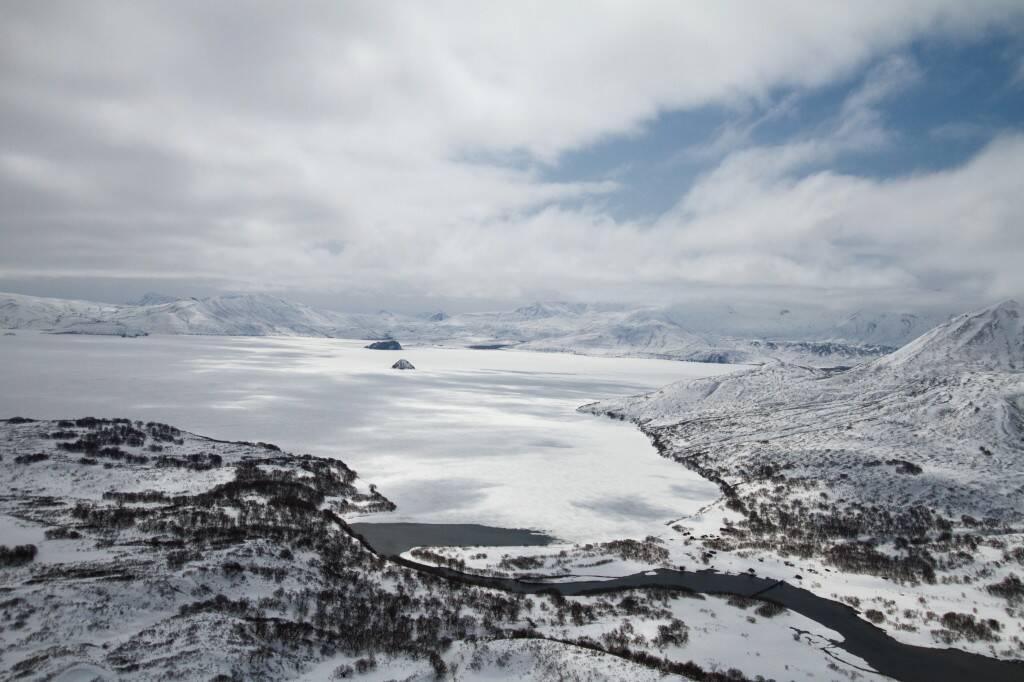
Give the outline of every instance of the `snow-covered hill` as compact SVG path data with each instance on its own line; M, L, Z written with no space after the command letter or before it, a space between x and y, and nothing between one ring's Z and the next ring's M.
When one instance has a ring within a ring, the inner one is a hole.
M904 372L912 370L926 372L935 368L976 369L982 371L996 371L1017 372L1024 371L1024 312L1019 302L1008 300L978 311L961 315L935 328L875 364L879 367Z
M1009 300L950 320L886 357L841 372L779 363L724 376L677 383L650 394L586 406L586 411L637 421L664 453L719 483L725 496L719 512L734 515L727 533L708 535L700 543L721 553L714 560L724 567L734 555L808 557L823 561L836 574L823 581L824 589L839 590L842 575L871 574L896 583L923 583L908 594L929 592L928 584L953 584L968 597L957 611L970 604L1007 624L1003 609L1013 610L1018 598L999 586L1024 572L1024 329L1020 304ZM961 639L929 621L910 598L886 619L886 625L912 641L935 644ZM1021 620L1013 616L1006 631L978 635L975 646L990 654L1021 657L1012 638L1024 637Z
M130 335L145 333L158 334L344 336L355 338L375 338L379 331L372 325L384 321L375 316L351 315L318 310L305 305L265 294L230 294L200 299L192 298L172 299L159 295L147 295L137 304L104 304L81 301L33 297L15 294L1 294L0 299L0 327L11 329L35 329L55 332Z
M16 294L1 294L0 299L0 327L11 329L37 329L57 331L81 325L88 325L103 322L109 323L122 307L116 305L74 300L35 297Z

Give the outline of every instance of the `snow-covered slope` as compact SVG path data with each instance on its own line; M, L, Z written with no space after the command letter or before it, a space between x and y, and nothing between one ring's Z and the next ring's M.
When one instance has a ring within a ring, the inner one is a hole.
M739 519L726 535L705 538L725 562L730 552L764 552L784 557L794 555L822 559L837 574L868 573L896 582L953 583L968 597L962 605L985 604L987 612L998 614L1007 605L997 584L1024 570L1024 334L1019 303L1008 301L951 319L890 355L842 372L780 363L725 376L677 383L650 394L587 406L584 410L637 421L664 453L717 482L724 492L723 511L737 512ZM1012 619L1013 631L980 638L979 648L991 654L1020 656L997 643L1024 636L1021 621ZM895 615L886 625L909 634L923 627L917 616ZM941 631L931 643L942 642L953 635Z
M1008 300L978 311L961 315L933 329L877 363L878 367L902 371L928 371L937 368L968 368L986 371L1024 371L1024 312L1019 302Z
M35 297L16 294L1 294L0 299L0 327L11 329L60 329L78 325L86 325L101 322L109 322L121 307L116 305L74 300Z
M121 308L115 317L119 321L128 322L153 333L182 334L250 335L290 334L312 336L324 336L324 330L340 323L339 316L326 314L303 305L266 295L254 294L238 294L199 299L185 299L154 305Z
M351 315L318 310L305 305L265 294L230 294L200 299L186 298L167 301L161 295L146 295L139 304L114 305L71 300L41 298L14 294L1 294L0 299L0 327L11 329L36 329L55 332L130 335L143 333L166 334L344 336L355 338L376 338L379 333L375 325L387 322L377 316Z

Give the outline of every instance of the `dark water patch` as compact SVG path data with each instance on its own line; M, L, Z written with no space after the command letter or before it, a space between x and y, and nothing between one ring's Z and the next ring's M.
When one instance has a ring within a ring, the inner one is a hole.
M351 523L351 529L360 535L380 554L387 556L396 556L415 547L466 546L543 546L551 543L555 538L533 530L501 528L475 524L395 523Z

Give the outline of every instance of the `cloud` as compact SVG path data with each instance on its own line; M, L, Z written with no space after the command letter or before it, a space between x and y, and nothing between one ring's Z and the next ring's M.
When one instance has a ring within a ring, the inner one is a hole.
M0 13L0 277L149 277L218 280L228 286L320 290L373 289L451 296L521 297L544 291L579 298L671 297L683 286L914 287L950 270L979 291L1017 286L1014 274L968 273L936 254L915 264L875 250L879 217L859 207L877 205L894 224L920 222L890 199L906 183L938 183L954 194L937 201L972 207L993 235L1005 229L997 206L1010 201L976 167L1005 173L993 148L954 174L880 182L804 170L842 150L884 143L886 132L875 105L915 79L913 62L883 58L831 128L774 148L753 148L742 133L716 151L719 160L666 216L654 221L613 220L602 208L602 198L619 188L614 181L553 182L542 179L565 153L614 136L639 135L659 113L712 105L743 108L783 90L816 88L850 76L923 35L968 39L1022 17L1017 2L991 2L979 7L952 1L892 3L593 3L582 13L574 3L212 3L8 3ZM918 205L944 231L948 216Z
M682 150L673 159L685 158L701 161L717 161L729 153L752 145L755 132L765 124L796 115L798 108L798 95L790 93L751 120L745 118L738 120L729 120L719 126L714 137L709 141L696 144Z
M701 179L659 223L656 229L679 253L692 253L700 267L690 270L706 283L759 285L887 292L891 297L912 298L940 286L967 296L1006 296L1024 291L1024 278L1012 264L1024 251L1024 236L1019 229L1019 216L1024 207L1020 181L1014 169L1024 162L1024 135L1006 135L995 139L962 168L888 179L869 179L823 170L807 174L793 172L833 144L828 139L746 150L730 155L714 171Z
M1024 87L1024 58L1019 58L1014 74L1011 81L1011 86Z
M861 86L843 101L839 128L832 134L832 139L849 149L880 148L890 140L890 133L884 128L883 117L877 106L886 100L903 93L921 80L921 73L914 61L904 56L892 56L873 68L868 74Z
M979 124L967 121L957 121L936 126L928 130L928 136L939 142L955 142L968 141L990 137L993 133L992 129Z

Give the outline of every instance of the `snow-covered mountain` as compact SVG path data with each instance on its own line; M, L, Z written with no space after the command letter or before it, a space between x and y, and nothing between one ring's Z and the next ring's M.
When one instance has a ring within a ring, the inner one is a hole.
M405 345L512 346L525 350L570 352L597 355L649 357L707 362L758 363L780 360L818 366L854 365L877 357L904 343L926 320L941 321L932 316L857 313L837 320L836 314L824 309L701 304L688 306L636 307L559 302L539 302L507 311L412 316L382 311L372 314L348 314L322 310L266 294L229 294L206 298L171 298L161 294L147 294L133 304L116 305L0 293L0 327L38 329L53 332L132 336L146 334L263 335L296 335L364 339L396 338Z
M728 375L676 383L653 393L586 406L583 410L636 421L665 454L718 483L724 492L722 513L737 513L728 533L706 538L722 563L732 556L801 556L822 560L836 576L868 573L895 582L954 583L970 604L998 616L1006 605L999 582L1024 566L1024 327L1021 305L1009 300L944 322L890 355L841 371L778 362ZM912 602L903 616L895 609L886 626L905 632L930 631ZM1005 637L1024 636L1019 619ZM988 553L976 548L990 543L999 550ZM986 653L1004 655L987 644ZM965 537L976 550L965 550Z
M905 371L912 369L922 371L937 367L975 368L985 371L1024 371L1024 316L1021 305L1017 301L1008 300L978 311L961 315L935 328L878 362L876 366Z
M373 325L382 321L375 316L351 315L318 310L305 305L265 294L229 294L201 299L185 298L166 301L159 295L147 295L137 304L104 304L81 301L33 297L15 294L1 294L0 299L0 327L11 329L34 329L63 333L136 335L146 333L162 334L348 336L355 338L375 338L379 333Z
M324 336L324 330L340 323L339 317L321 312L304 305L261 294L240 294L219 296L203 299L182 299L166 303L119 311L119 319L128 321L151 332L176 334L255 335L288 334L311 336Z
M15 294L1 294L0 299L0 326L9 329L30 329L59 330L82 324L109 322L122 306L84 301L34 297Z

